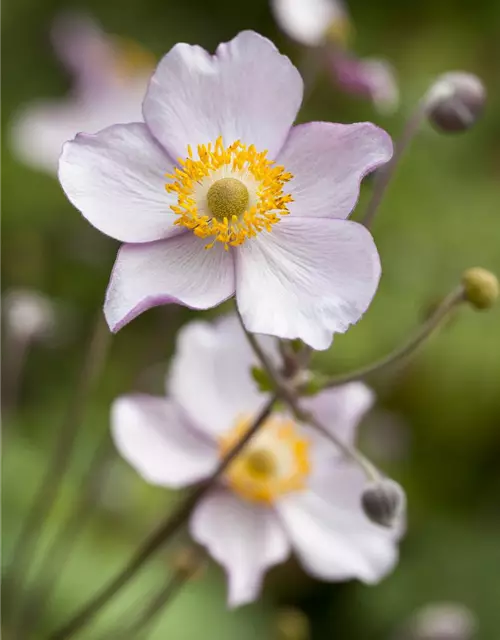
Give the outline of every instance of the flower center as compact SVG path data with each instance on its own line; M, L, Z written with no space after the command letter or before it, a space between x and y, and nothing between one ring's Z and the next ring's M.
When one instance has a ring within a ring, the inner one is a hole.
M303 489L310 471L309 441L299 433L297 426L292 420L282 417L272 416L261 428L226 470L224 478L231 489L241 497L252 502L271 504L284 494ZM245 433L252 423L252 418L241 418L231 431L220 438L219 447L221 458L225 455Z
M270 232L273 225L279 222L282 216L289 213L287 205L294 200L291 195L284 193L283 188L293 177L283 166L275 166L273 161L267 159L267 151L258 152L254 145L247 146L238 140L225 148L221 136L213 143L197 146L197 159L188 145L188 158L178 160L180 166L165 177L171 179L165 186L167 192L177 194L177 203L170 208L178 217L175 223L193 231L198 237L212 239L206 248L212 248L217 241L223 243L226 250L231 246L238 246L264 230Z
M235 178L230 177L217 180L209 189L207 195L207 200L208 206L211 212L216 219L222 223L225 219L232 220L235 215L238 219L246 211L249 201L249 195L247 187L239 180Z

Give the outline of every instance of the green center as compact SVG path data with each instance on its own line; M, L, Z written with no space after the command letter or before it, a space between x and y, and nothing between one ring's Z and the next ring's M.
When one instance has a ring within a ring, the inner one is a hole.
M244 184L239 180L234 178L222 178L214 183L210 188L207 195L207 200L210 211L217 220L222 221L226 218L230 221L233 216L239 217L247 210L249 201L249 195L248 190Z
M260 478L267 478L274 475L276 470L276 463L274 455L265 449L257 449L249 453L246 458L246 467L250 475Z

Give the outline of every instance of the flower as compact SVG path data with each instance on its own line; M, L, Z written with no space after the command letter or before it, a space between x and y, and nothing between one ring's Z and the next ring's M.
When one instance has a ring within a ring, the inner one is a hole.
M151 80L143 105L145 123L112 126L95 135L80 135L64 146L58 176L69 199L97 229L125 243L120 249L105 300L105 316L114 332L151 306L174 302L198 309L212 308L236 293L238 308L249 331L301 339L318 350L329 347L334 332L343 332L363 315L377 289L381 264L372 237L364 227L346 219L357 202L361 177L391 159L392 145L389 134L369 123L346 125L318 122L292 127L302 99L303 81L289 59L279 54L272 42L253 32L242 32L230 42L219 46L214 57L200 47L178 44L163 58Z
M325 65L335 83L345 92L371 99L380 112L391 112L396 109L399 101L399 92L392 67L387 61L374 58L360 59L345 49L352 31L350 20L346 7L341 0L271 0L271 7L278 25L290 37L306 47L320 47Z
M96 132L112 124L134 122L142 120L141 106L144 93L155 62L150 55L134 43L104 34L88 16L70 13L61 15L54 23L52 30L53 44L56 54L73 78L73 88L70 96L62 100L42 100L23 108L14 121L11 133L11 141L14 152L25 164L56 175L62 145L81 131Z
M293 548L307 572L320 579L334 581L356 578L366 583L376 583L393 567L397 559L396 530L373 525L363 513L360 500L366 479L359 467L343 459L335 447L321 435L299 423L284 411L271 415L241 453L230 465L221 479L196 506L190 521L190 533L228 573L230 606L237 606L257 598L266 569L286 560ZM112 407L112 434L119 452L149 483L167 487L182 487L204 480L215 470L221 459L240 437L268 399L257 390L250 373L253 356L235 317L225 317L212 325L196 320L181 330L167 383L170 397L165 398L131 394L118 398ZM303 399L303 407L312 412L339 438L347 442L353 442L357 423L373 402L372 392L363 384L356 382Z

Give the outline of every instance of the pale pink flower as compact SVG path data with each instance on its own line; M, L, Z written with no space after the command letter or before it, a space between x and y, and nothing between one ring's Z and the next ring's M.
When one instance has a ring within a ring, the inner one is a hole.
M298 71L268 40L253 32L243 32L230 42L219 46L214 57L198 46L178 44L162 59L151 81L143 104L144 122L110 127L95 135L80 135L64 147L58 176L69 199L97 229L125 243L118 254L105 301L105 315L113 332L150 307L174 301L199 310L213 307L235 294L239 310L249 331L301 339L318 350L329 347L334 332L343 332L367 310L381 277L379 257L371 235L363 226L346 220L355 205L362 177L391 158L392 146L389 134L369 123L347 125L318 122L292 127L302 99L303 83Z
M324 62L335 83L345 92L371 99L380 112L391 112L397 108L399 100L399 91L392 66L385 60L373 58L359 58L352 52L347 51L345 46L352 30L350 19L346 6L341 0L271 0L271 5L277 24L289 37L305 46L321 48Z
M142 121L142 101L146 87L154 66L154 59L134 43L107 35L88 16L76 14L63 14L54 23L52 30L52 41L57 56L72 78L72 90L69 96L58 100L40 100L25 107L16 115L11 132L11 143L14 151L21 160L34 168L55 174L63 144L80 132L96 132L112 124Z
M397 560L397 540L400 530L384 528L370 522L362 510L361 497L366 480L360 468L345 460L331 442L282 411L269 418L208 494L199 502L191 517L189 526L192 537L207 548L212 557L226 569L229 583L229 604L234 607L258 598L265 572L272 566L284 562L293 549L307 573L322 580L339 581L355 578L369 584L376 583L393 568ZM227 317L213 324L195 321L181 329L167 384L169 396L165 398L131 394L117 399L112 407L112 433L119 452L148 482L161 486L179 488L204 480L215 470L221 459L243 434L268 398L258 391L250 373L254 361L253 354L235 317ZM373 403L373 394L364 384L355 382L301 401L340 439L352 444L358 422ZM268 337L262 346L269 347Z

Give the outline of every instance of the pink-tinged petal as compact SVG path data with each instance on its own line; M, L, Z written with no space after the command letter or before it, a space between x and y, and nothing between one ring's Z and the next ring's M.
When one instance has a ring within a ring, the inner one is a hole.
M124 459L133 466L144 479L153 484L170 487L181 487L194 483L207 477L215 470L218 460L217 450L198 435L186 422L181 411L171 402L163 398L137 394L117 398L112 407L111 422L112 434L116 447Z
M206 239L200 239L189 231L169 239L153 243L137 244L127 244L121 247L114 266L107 292L104 309L106 318L112 331L117 331L141 313L152 307L174 302L196 309L208 309L216 306L234 294L234 266L231 252L225 251L221 243L217 243L210 250L204 249L207 243Z
M370 123L361 123L348 125L318 122L295 126L276 161L295 177L286 185L286 191L292 194L294 200L289 206L291 215L303 217L320 217L347 218L355 206L359 196L360 184L363 177L390 159L392 155L392 142L390 137L385 131Z
M393 68L387 61L369 58L363 59L355 58L335 49L328 54L328 65L336 82L343 91L356 95L371 98L378 110L382 113L390 113L395 111L399 102L399 92Z
M236 316L232 315L218 319L214 324L196 320L183 327L178 334L176 352L173 358L167 384L168 393L183 409L192 421L201 429L214 438L233 427L238 417L255 415L267 400L267 396L259 392L251 373L251 368L258 363ZM262 336L259 340L262 347L274 361L277 357L277 350L273 340Z
M325 390L312 397L306 397L301 400L304 409L309 411L332 433L343 442L354 444L357 427L364 415L373 405L375 399L374 392L361 382L353 382L334 388Z
M299 338L315 349L321 350L330 347L333 333L345 332L351 324L357 322L368 307L377 288L380 275L380 261L372 236L362 225L350 221L321 218L309 219L288 217L281 220L269 234L262 234L238 247L236 265L238 307L248 330L290 339Z
M317 477L310 490L288 495L281 499L276 507L293 547L306 571L317 578L329 581L346 580L355 578L370 584L378 582L395 566L398 556L397 541L400 531L377 526L369 521L361 508L361 494L366 482L362 471L349 465L341 466L332 458L320 481Z
M173 170L172 162L151 135L144 123L112 126L94 135L80 134L74 140L64 145L59 165L59 179L68 198L89 222L105 234L125 242L146 242L166 238L179 233L179 227L174 225L177 217L169 208L177 199L165 190L165 174Z
M296 116L302 99L303 85L300 75L287 57L281 55L269 40L251 31L244 31L229 42L220 45L214 57L199 46L178 44L161 60L151 81L143 106L144 119L152 132L174 158L187 157L187 145L214 143L219 136L223 136L224 143L228 145L238 140L249 145L253 143L259 152L268 149L270 159L278 153Z
M298 42L307 46L317 46L323 42L329 29L337 22L347 20L345 9L342 3L338 0L271 0L271 7L276 21L281 29L290 37Z
M235 607L248 603L256 599L260 592L265 572L272 566L285 561L290 553L290 545L275 513L270 509L239 500L231 493L221 490L217 490L202 500L196 508L190 523L190 532L195 540L206 547L213 558L225 568L228 577L229 587L228 601L230 606Z

